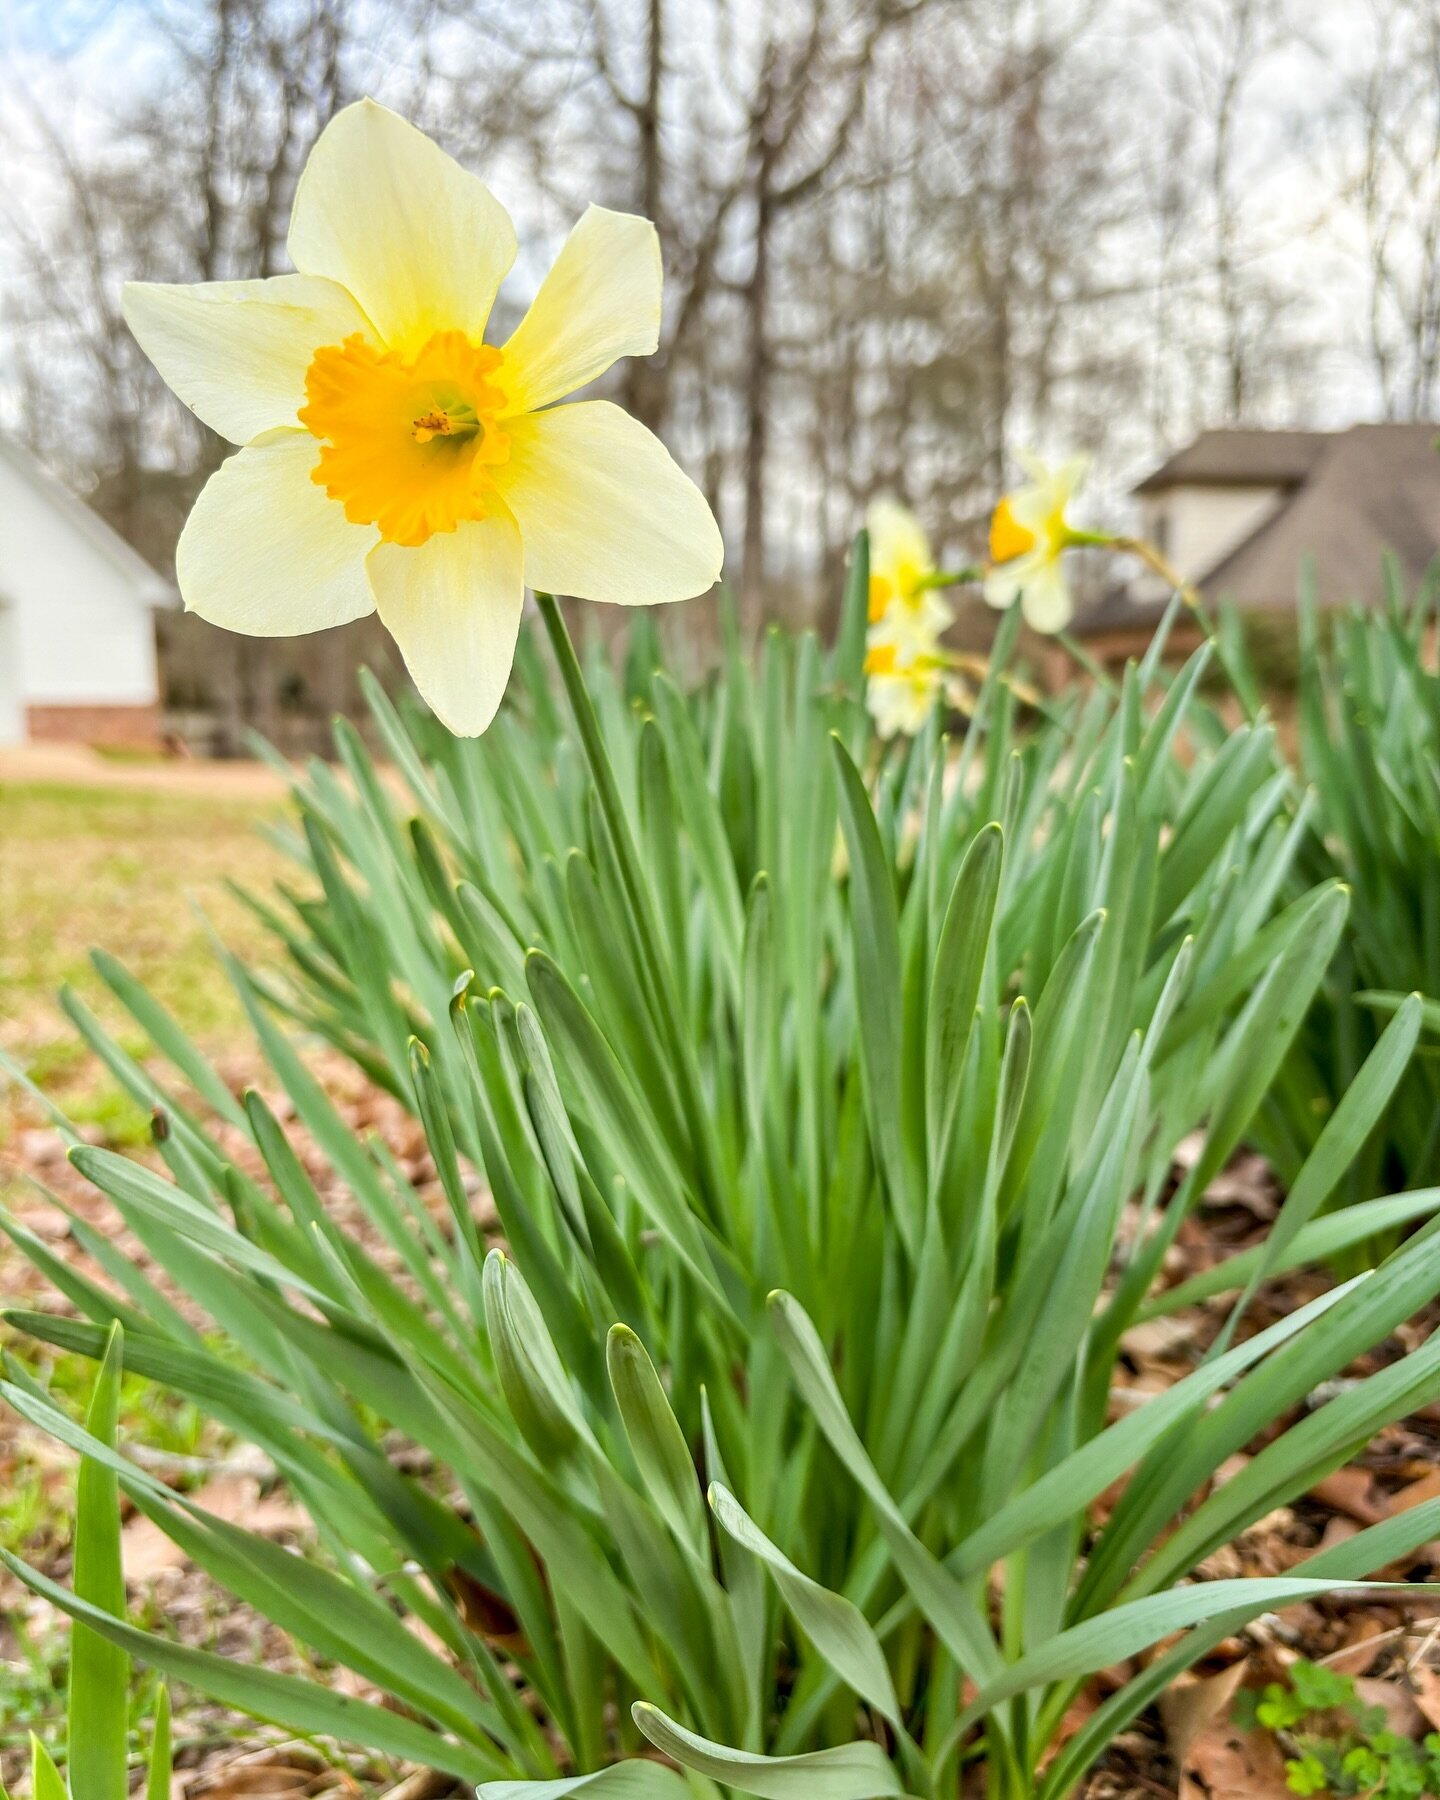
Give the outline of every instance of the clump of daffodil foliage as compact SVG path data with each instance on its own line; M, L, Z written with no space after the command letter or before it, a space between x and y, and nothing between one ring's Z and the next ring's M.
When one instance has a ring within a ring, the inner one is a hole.
M1387 569L1385 606L1321 612L1312 570L1301 576L1297 622L1298 687L1295 804L1309 820L1288 886L1292 894L1327 876L1343 879L1351 890L1349 924L1309 1015L1257 1121L1257 1138L1285 1181L1291 1178L1406 994L1427 995L1429 1031L1440 1024L1440 782L1440 682L1433 651L1440 591L1432 578L1408 597L1393 562ZM1418 1186L1440 1179L1440 1062L1424 1052L1416 1057L1336 1197L1336 1203L1364 1200L1395 1186ZM1243 619L1230 612L1223 621L1227 669L1251 712L1260 706L1261 690Z
M1296 1169L1271 1235L1206 1278L1235 1304L1207 1357L1177 1385L1112 1417L1111 1393L1126 1328L1165 1305L1165 1253L1191 1208L1252 1126L1341 941L1351 899L1336 881L1288 894L1299 832L1263 721L1237 730L1216 752L1176 756L1209 651L1165 679L1159 655L1021 733L1006 626L958 750L932 717L915 740L878 741L862 698L871 583L861 538L837 647L772 634L753 666L732 638L719 674L687 694L642 629L623 673L578 662L554 601L540 603L553 665L527 640L514 693L482 740L372 697L393 779L382 780L353 727L337 725L339 765L295 777L297 882L256 900L286 956L268 975L227 960L292 1125L257 1091L237 1098L175 1022L110 958L98 966L151 1049L138 1059L72 996L70 1016L156 1123L158 1170L75 1142L71 1155L190 1306L182 1313L125 1250L76 1225L105 1276L95 1281L10 1223L73 1309L11 1315L19 1330L164 1382L265 1452L315 1527L299 1556L204 1511L111 1449L13 1368L3 1395L23 1416L114 1471L124 1493L220 1583L307 1648L385 1691L384 1706L148 1634L7 1556L8 1567L87 1626L163 1672L296 1732L325 1733L449 1772L496 1800L581 1794L950 1799L974 1776L994 1800L1061 1800L1173 1675L1259 1613L1367 1579L1440 1530L1435 1501L1310 1554L1282 1579L1198 1580L1206 1557L1440 1389L1440 1337L1360 1380L1334 1380L1440 1290L1434 1189L1324 1212L1412 1061L1421 1003L1400 1003ZM444 1205L429 1207L385 1148L352 1132L308 1069L293 1026L336 1045L423 1121ZM1248 1305L1263 1279L1404 1224L1413 1232L1379 1267L1254 1331ZM1091 1674L1139 1657L1138 1670L1071 1731L1071 1705ZM301 1148L349 1192L345 1223L326 1210ZM500 1244L476 1224L480 1184L494 1197ZM1257 1440L1264 1446L1223 1486L1216 1470ZM1174 1149L1197 1133L1201 1147L1176 1186Z

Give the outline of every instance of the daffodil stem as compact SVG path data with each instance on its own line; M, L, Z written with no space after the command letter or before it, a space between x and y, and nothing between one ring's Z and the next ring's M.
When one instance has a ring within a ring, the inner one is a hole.
M1136 557L1173 590L1179 593L1185 604L1191 609L1206 632L1213 635L1213 630L1200 596L1194 586L1182 576L1154 545L1144 539L1129 537L1116 537L1109 540L1113 549Z
M1178 594L1191 611L1200 627L1215 644L1220 661L1230 674L1234 691L1239 699L1249 723L1254 724L1260 716L1260 708L1248 697L1249 689L1242 669L1231 667L1231 647L1212 622L1197 589L1181 576L1157 548L1146 540L1138 538L1117 537L1111 540L1112 548L1136 557Z
M967 565L961 568L950 570L934 570L920 579L917 585L922 590L941 589L952 586L983 580L987 572L983 565Z
M685 1030L673 977L661 949L663 939L649 889L640 874L639 860L620 789L572 640L555 597L538 591L535 596L595 783L602 818L609 833L633 929L632 940L658 1026L665 1039L688 1128L696 1144L706 1191L700 1197L716 1223L723 1203L717 1152L711 1136L710 1118L704 1106L690 1037Z

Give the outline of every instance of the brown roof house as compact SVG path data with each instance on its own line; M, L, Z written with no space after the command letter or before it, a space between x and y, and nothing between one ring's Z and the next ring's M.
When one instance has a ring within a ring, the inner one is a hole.
M1435 424L1380 423L1331 432L1235 429L1206 430L1137 485L1142 534L1212 603L1229 600L1246 612L1281 612L1294 609L1298 574L1304 561L1313 558L1321 606L1381 602L1383 553L1395 554L1412 591L1440 553L1440 462ZM1106 661L1144 649L1170 595L1158 578L1146 572L1125 588L1114 590L1077 619L1074 630Z

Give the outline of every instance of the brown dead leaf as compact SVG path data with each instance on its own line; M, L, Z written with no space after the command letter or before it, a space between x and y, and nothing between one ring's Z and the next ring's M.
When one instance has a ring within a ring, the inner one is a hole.
M1419 1738L1425 1730L1426 1719L1412 1690L1401 1682L1361 1676L1355 1683L1358 1696L1365 1706L1384 1708L1387 1729L1403 1737Z
M256 1767L250 1768L242 1767L225 1773L216 1782L208 1783L202 1790L192 1790L197 1800L239 1800L243 1797L266 1796L288 1796L296 1800L314 1793L312 1777L306 1772L292 1769Z
M1440 1672L1422 1661L1408 1671L1414 1688L1414 1699L1419 1712L1433 1729L1440 1730Z
M1433 1470L1390 1495L1387 1507L1388 1514L1393 1516L1440 1497L1440 1470Z
M284 1490L276 1488L233 1522L237 1523L260 1536L275 1538L307 1533L310 1529L311 1521L305 1509L295 1504Z
M1327 1666L1339 1673L1358 1677L1367 1674L1385 1644L1393 1640L1393 1634L1376 1615L1360 1613L1347 1620L1344 1646L1324 1659Z
M1352 1465L1336 1470L1316 1484L1310 1491L1311 1497L1344 1513L1366 1525L1375 1524L1388 1515L1386 1505L1375 1495L1371 1473L1365 1469Z
M223 1474L212 1478L191 1496L194 1504L216 1517L230 1523L246 1523L248 1515L259 1505L260 1484L255 1476L247 1474Z
M1358 1535L1360 1527L1357 1523L1341 1514L1334 1514L1327 1522L1318 1547L1320 1551L1328 1550L1341 1544Z
M1248 1668L1244 1660L1209 1678L1182 1678L1160 1695L1158 1706L1172 1757L1178 1767L1183 1764L1195 1739L1219 1716L1227 1716Z
M62 1243L70 1232L70 1219L61 1207L44 1202L36 1202L23 1207L19 1213L23 1223L38 1236L52 1243Z
M420 1770L413 1773L400 1782L398 1786L388 1790L381 1800L436 1800L455 1791L451 1778L428 1771Z
M1183 1312L1175 1315L1161 1315L1131 1327L1121 1338L1122 1349L1139 1366L1169 1357L1191 1344L1202 1321L1197 1314Z
M222 1474L211 1479L190 1497L194 1503L217 1518L267 1537L286 1536L309 1528L308 1515L278 1489L261 1499L259 1481L250 1474ZM147 1516L136 1512L122 1528L122 1550L126 1580L144 1586L165 1570L184 1567L188 1558Z
M1218 1722L1193 1745L1188 1766L1181 1773L1177 1800L1288 1800L1291 1792L1286 1779L1284 1758L1272 1734L1261 1730L1246 1732L1226 1719Z
M360 1791L346 1771L321 1764L316 1757L292 1748L267 1748L231 1754L191 1775L185 1790L186 1800L254 1800L261 1796L278 1796L285 1800L318 1800L319 1796L355 1795Z
M145 1515L136 1513L123 1526L121 1536L124 1573L127 1585L144 1587L152 1583L158 1575L168 1570L183 1567L187 1560L184 1552Z
M483 1637L491 1646L509 1654L528 1657L532 1652L518 1617L505 1599L457 1565L453 1565L447 1573L447 1580L463 1621L468 1629Z
M1198 1130L1187 1134L1176 1143L1172 1152L1172 1161L1174 1168L1182 1173L1189 1173L1198 1162L1207 1142L1206 1133Z
M317 1792L314 1771L288 1766L242 1762L216 1771L187 1789L187 1800L252 1800L259 1796L282 1796L289 1800L307 1800Z
M347 1698L370 1702L379 1701L382 1691L370 1680L353 1669L341 1666L334 1669L327 1675L327 1685L330 1690Z
M1233 1159L1230 1166L1213 1179L1203 1196L1203 1204L1210 1206L1239 1205L1261 1222L1273 1219L1278 1209L1278 1196L1276 1183L1267 1161L1256 1153L1242 1152Z
M1233 1701L1245 1677L1247 1665L1242 1661L1216 1676L1175 1685L1160 1698L1159 1705L1178 1779L1178 1800L1285 1800L1290 1791L1286 1784L1283 1757L1272 1735L1264 1731L1246 1732L1231 1721Z

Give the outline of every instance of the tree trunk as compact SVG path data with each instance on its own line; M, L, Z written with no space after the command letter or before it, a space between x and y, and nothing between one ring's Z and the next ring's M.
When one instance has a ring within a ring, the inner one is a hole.
M655 224L664 247L664 189L661 135L661 114L665 48L663 0L649 0L646 31L646 74L644 98L634 109L637 130L639 165L638 197L641 214ZM629 359L625 379L627 411L652 430L659 431L663 422L666 383L663 350L654 357Z
M772 365L769 337L770 238L773 216L770 157L762 152L756 199L755 251L751 278L746 291L746 314L749 349L745 394L744 518L741 581L741 615L750 628L758 627L764 614L766 465Z

